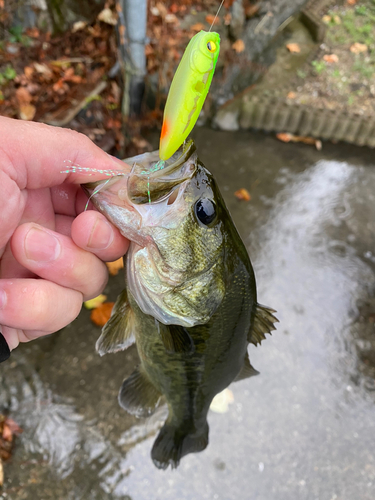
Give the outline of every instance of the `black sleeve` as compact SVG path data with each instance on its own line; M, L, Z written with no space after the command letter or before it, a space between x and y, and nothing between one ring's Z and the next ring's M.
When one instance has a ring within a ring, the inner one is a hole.
M6 361L10 356L10 350L6 341L2 334L0 332L0 362Z

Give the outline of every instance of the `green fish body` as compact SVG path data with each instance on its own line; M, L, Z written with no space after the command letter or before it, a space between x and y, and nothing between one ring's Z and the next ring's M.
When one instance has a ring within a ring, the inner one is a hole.
M204 450L208 443L207 415L212 399L232 382L257 374L250 364L247 350L248 342L258 345L274 328L273 310L257 304L255 277L247 252L236 229L213 177L198 159L192 140L184 149L177 152L163 169L156 169L158 157L156 153L147 154L125 161L135 162L130 175L115 177L106 182L87 184L84 188L97 208L131 240L129 251L125 257L126 287L117 300L110 319L104 327L96 348L101 355L125 349L135 341L141 364L122 385L119 395L120 406L138 417L150 416L162 401L167 403L169 414L153 445L151 456L156 466L163 469L177 467L183 455Z

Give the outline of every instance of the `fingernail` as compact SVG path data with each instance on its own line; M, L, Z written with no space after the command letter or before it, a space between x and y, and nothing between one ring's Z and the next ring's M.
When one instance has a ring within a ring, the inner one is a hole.
M0 309L3 309L6 305L7 299L7 295L5 291L4 290L0 290Z
M61 251L61 246L59 240L51 233L43 228L31 228L25 238L25 251L26 257L30 260L44 262L50 262L56 260Z
M113 231L111 227L108 222L101 220L97 220L91 232L88 244L88 248L97 249L95 250L101 249L105 249L109 246L112 241L114 236Z

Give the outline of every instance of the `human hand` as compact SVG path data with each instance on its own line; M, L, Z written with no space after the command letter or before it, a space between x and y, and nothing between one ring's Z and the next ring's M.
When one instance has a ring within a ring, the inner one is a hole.
M103 174L88 175L83 173L67 174L60 173L67 168L66 163L94 169L120 170L124 163L108 155L97 147L86 137L73 131L30 122L26 122L0 117L0 329L11 351L19 344L56 331L67 325L78 315L83 301L95 297L103 290L108 278L107 269L103 261L112 261L123 255L128 247L128 242L104 216L95 210L83 211L87 200L79 184L104 178Z

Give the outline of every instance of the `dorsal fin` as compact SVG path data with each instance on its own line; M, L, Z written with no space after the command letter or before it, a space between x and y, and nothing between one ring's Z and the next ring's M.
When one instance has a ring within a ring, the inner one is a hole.
M257 304L255 308L255 312L252 326L250 329L248 336L248 341L256 345L260 344L265 338L265 334L267 333L271 334L272 331L276 330L274 324L280 321L273 315L276 311L266 306L261 305Z
M162 396L152 383L141 364L123 383L118 396L120 406L131 414L140 417L147 417L153 414L159 403Z
M101 356L107 353L111 353L126 349L135 342L133 333L134 327L134 321L133 312L129 303L126 290L124 290L118 297L112 311L111 317L103 327L101 335L96 344L96 350Z

